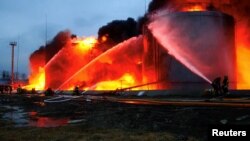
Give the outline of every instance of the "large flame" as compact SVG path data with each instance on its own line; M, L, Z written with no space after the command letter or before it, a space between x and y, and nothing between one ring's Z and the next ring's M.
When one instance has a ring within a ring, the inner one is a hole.
M135 79L131 74L127 73L125 73L122 77L116 80L104 81L102 81L96 84L96 86L95 90L113 90L127 88L135 85L136 84Z
M95 37L89 37L85 38L76 38L72 40L68 40L66 45L44 66L38 65L40 66L39 71L31 71L32 73L29 79L30 85L23 87L29 89L33 88L40 90L50 87L55 89L72 90L75 86L79 86L82 89L107 90L112 90L140 85L141 85L141 71L142 63L140 59L141 55L138 50L141 50L134 47L128 47L132 44L136 44L134 40L141 40L141 38L135 39L130 39L129 45L124 42L109 51L103 53L103 52L97 48L98 42ZM237 89L250 89L250 61L250 55L249 41L245 39L248 34L248 27L240 25L236 22L237 26L236 52L237 62L236 60L237 75ZM176 8L181 11L191 12L198 11L205 11L208 5L201 3L204 1L198 0L193 0L192 4L190 4ZM212 81L204 77L203 76L204 71L199 73L195 67L189 68L208 81ZM100 42L106 42L108 38L108 35L102 36ZM181 61L184 62L189 58L184 55L180 55ZM194 59L188 66L193 66L194 62L199 61L199 59ZM219 4L214 0L214 6L218 7ZM170 49L168 50L174 52L177 48ZM238 16L228 12L236 18ZM33 61L33 65L40 64ZM47 79L45 83L45 78L48 75ZM178 44L177 42L173 42L173 44ZM162 33L162 37L166 35ZM125 48L121 48L124 44ZM185 2L181 1L179 2L183 3ZM231 2L225 2L226 4ZM165 23L157 27L164 25Z
M69 78L81 68L87 64L93 59L101 53L97 51L96 52L95 46L98 40L94 37L88 37L86 38L78 38L71 40L67 41L67 43L52 59L46 66L45 68L46 74L46 88L50 88L55 89L58 87L65 81Z
M237 38L236 43L237 47L236 51L237 55L237 89L249 89L250 87L250 60L250 44L248 38L248 30L247 26L241 23L238 23Z
M40 67L39 70L39 72L35 74L32 74L29 79L29 85L22 87L25 89L30 90L34 89L39 90L44 90L45 86L45 72L44 68Z
M243 45L239 45L237 48L237 66L238 70L237 79L238 83L237 81L237 88L240 89L249 89L250 87L250 61L249 63L250 57L250 49Z
M96 37L89 37L85 38L75 38L70 41L67 41L66 45L47 63L44 68L40 68L38 72L32 74L29 79L30 85L23 87L29 89L35 88L37 90L43 90L49 87L55 89L61 85L63 86L58 89L69 90L73 90L75 86L79 86L81 89L104 90L111 90L122 89L135 86L140 84L141 74L140 75L141 67L141 56L142 42L141 38L133 38L120 44L107 52L102 54L101 57L97 57L95 63L90 63L91 65L84 73L79 76L73 77L75 73L81 69L89 66L89 62L101 53L94 50L97 43ZM70 79L71 77L78 80L71 82L67 83L66 79ZM45 80L45 75L49 76L46 81ZM64 85L65 81L66 81L67 85ZM94 57L90 57L93 55L94 53Z
M92 58L92 54L94 49L93 48L97 42L97 39L94 37L89 37L85 38L78 38L70 40L68 40L66 44L45 66L38 66L36 64L42 59L33 59L33 62L31 62L32 71L30 76L29 79L29 85L22 87L29 90L30 90L34 88L37 90L43 90L51 86L45 86L46 82L50 82L51 81L56 82L60 82L62 78L64 80L63 81L69 77L77 71L83 66L89 62ZM46 76L47 75L51 76L48 80L44 81ZM33 68L38 68L39 67L39 71Z
M83 67L76 73L67 80L59 87L56 89L70 89L75 86L79 86L81 90L86 88L94 90L114 90L116 89L132 87L140 84L141 77L141 73L142 39L141 35L139 38L135 37L121 43L105 52Z
M76 46L81 50L86 53L91 49L92 49L97 42L97 39L94 37L89 37L82 39L78 39L75 41L72 42L78 45Z

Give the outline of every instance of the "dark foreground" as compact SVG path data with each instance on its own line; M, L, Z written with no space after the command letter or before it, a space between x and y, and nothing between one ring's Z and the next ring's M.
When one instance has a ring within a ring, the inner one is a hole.
M120 103L101 100L93 100L89 101L84 98L64 103L50 104L46 104L42 103L45 97L33 96L29 97L25 96L18 96L0 95L0 117L3 117L6 112L9 112L10 109L4 107L5 105L14 106L19 106L29 113L31 111L35 111L36 115L27 115L27 120L39 120L40 117L55 118L60 118L81 119L80 122L74 123L65 122L57 126L42 128L43 126L17 126L12 120L1 118L0 121L0 141L25 141L29 140L36 141L168 141L199 141L206 140L208 133L207 129L209 125L235 124L238 125L250 125L250 112L249 108L217 107L207 107L156 105L139 105Z

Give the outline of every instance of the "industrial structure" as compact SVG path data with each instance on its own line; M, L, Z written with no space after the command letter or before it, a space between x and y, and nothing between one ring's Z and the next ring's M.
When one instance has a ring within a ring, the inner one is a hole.
M205 73L207 78L211 81L218 76L222 77L226 75L229 77L230 84L230 88L236 88L235 63L235 26L234 19L232 16L216 11L198 11L196 12L176 12L163 15L162 18L167 18L168 22L164 26L170 31L177 29L177 36L173 37L175 41L179 41L177 44L185 50L190 50L200 62L204 63L204 65L209 67L206 69L202 69L203 73ZM160 82L153 86L156 89L202 89L211 87L209 83L191 71L184 65L178 61L178 59L169 54L166 50L153 35L149 29L145 27L144 32L144 37L143 74L143 83ZM170 36L167 32L165 36Z

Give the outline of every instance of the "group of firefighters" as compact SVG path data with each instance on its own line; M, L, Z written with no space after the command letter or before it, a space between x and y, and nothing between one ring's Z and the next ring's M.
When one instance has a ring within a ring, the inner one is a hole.
M229 83L228 76L224 76L224 78L221 82L221 77L218 77L213 80L211 86L212 84L213 90L213 94L217 96L221 96L229 94L229 89L228 91ZM6 92L11 93L12 91L12 87L10 86L6 86L0 85L0 92L2 93ZM78 95L80 94L79 87L77 86L76 85L73 91L73 95ZM48 88L45 92L46 95L54 95L54 91L50 88ZM22 88L21 90L20 84L17 89L17 93L21 94L22 92Z
M218 77L214 79L211 85L212 85L214 92L215 95L220 96L226 95L229 94L229 89L228 91L229 83L228 76L224 76L224 78L221 84L221 77Z
M6 93L11 93L12 91L12 86L8 85L0 85L0 92L1 94Z

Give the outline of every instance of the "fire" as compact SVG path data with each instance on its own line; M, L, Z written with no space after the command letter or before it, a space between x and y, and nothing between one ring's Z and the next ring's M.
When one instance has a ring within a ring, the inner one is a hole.
M45 65L45 59L46 53L33 55L30 64L31 62L31 74L29 78L29 85L24 87L25 89L29 89L30 90L34 88L37 90L43 90L49 88L49 87L53 89L57 88L58 86L81 68L97 56L100 52L96 52L94 48L97 42L96 38L92 36L91 37L73 38L73 39L68 36L67 35L67 39L65 36L64 42L65 42L59 51L55 54L53 58L51 58Z
M250 64L249 59L250 61L249 53L250 55L250 49L243 45L239 45L237 48L237 70L238 68L237 77L237 89L249 89L250 87Z
M122 88L126 88L139 85L141 81L141 69L142 65L140 62L142 54L142 36L138 37L134 37L130 39L119 44L103 53L81 68L76 73L72 75L59 86L55 89L71 89L78 85L81 90L88 88L90 90L114 90Z
M108 38L107 36L109 35L104 35L106 36L102 36L101 40L102 42L106 42Z
M189 6L182 9L182 11L194 12L197 11L205 11L206 9L201 5L191 5L193 6Z
M249 74L250 68L250 58L249 53L250 55L250 50L249 46L250 46L248 38L248 29L246 25L241 23L238 23L238 27L237 34L236 42L237 48L236 47L237 63L237 89L249 89L250 87L250 72Z
M82 50L84 51L88 51L93 48L93 47L97 42L96 38L94 37L87 37L87 38L80 40L82 39L78 39L75 43L77 43L77 47Z
M51 87L49 88L55 89L58 87L75 73L81 68L87 64L99 54L99 52L96 52L95 46L98 40L94 37L88 37L86 38L77 38L73 40L69 39L62 49L55 55L52 61L47 65L45 69L46 73L46 88ZM65 88L68 89L72 89L72 87L70 88Z
M100 83L96 84L96 86L95 90L113 90L126 88L134 86L136 83L135 84L135 79L131 74L127 73L125 73L122 77L116 80L105 81L99 82Z
M36 90L44 90L45 86L45 69L41 67L39 68L39 72L36 74L31 75L29 79L29 85L22 87L25 89L30 90L34 88Z

